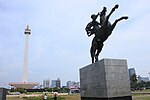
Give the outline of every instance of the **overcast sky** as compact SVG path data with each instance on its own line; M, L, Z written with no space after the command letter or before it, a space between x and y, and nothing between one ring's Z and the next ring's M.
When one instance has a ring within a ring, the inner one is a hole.
M30 37L29 50L29 72L28 74L30 82L38 82L42 83L43 79L48 79L52 80L60 78L64 86L66 81L79 81L79 69L91 63L90 53L89 50L91 45L92 37L88 37L84 29L87 23L91 21L91 14L96 14L101 11L104 6L106 6L109 12L115 4L119 4L119 8L113 14L110 19L111 24L116 19L124 15L129 15L129 20L124 20L118 23L112 34L105 43L102 51L98 59L108 58L123 59L127 59L129 69L130 68L135 67L137 74L143 76L147 76L150 71L150 45L149 47L150 39L150 19L150 0L0 0L0 65L0 86L6 86L10 82L20 82L22 79L22 70L24 57L25 39L24 30L27 24L30 26L32 32Z

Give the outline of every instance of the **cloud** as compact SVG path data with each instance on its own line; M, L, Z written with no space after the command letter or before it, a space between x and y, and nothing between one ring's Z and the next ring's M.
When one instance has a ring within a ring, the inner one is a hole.
M5 71L0 71L0 77L5 77L8 73Z

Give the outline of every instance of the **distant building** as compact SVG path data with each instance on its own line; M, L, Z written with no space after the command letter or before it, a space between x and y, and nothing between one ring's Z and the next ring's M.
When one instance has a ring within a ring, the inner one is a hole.
M61 86L61 80L59 78L56 80L52 80L51 83L51 88L60 88Z
M66 86L62 86L63 89L68 87Z
M136 72L134 68L131 68L127 71L129 71L129 77L130 77L134 74L136 74Z
M58 78L56 81L56 88L60 88L61 86L61 80Z
M139 74L138 79L138 81L139 83L143 81L144 82L149 82L150 81L148 77L141 77Z
M75 84L71 81L68 81L66 84L67 88L69 88L73 86Z
M69 81L67 83L67 88L71 88L69 89L74 88L80 88L80 86L79 82Z
M46 79L48 80L44 80L43 83L43 87L45 88L49 88L50 86L50 80Z
M56 80L51 80L51 88L55 88L56 86Z
M76 82L76 87L80 88L80 82Z

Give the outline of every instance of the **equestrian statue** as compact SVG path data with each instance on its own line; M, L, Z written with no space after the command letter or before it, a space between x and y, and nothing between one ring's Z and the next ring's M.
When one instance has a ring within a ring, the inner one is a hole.
M124 16L118 19L117 18L113 24L112 25L109 21L109 19L113 12L117 9L118 9L119 5L117 3L112 9L110 13L106 16L107 8L105 7L102 8L104 9L100 12L97 13L99 14L93 14L91 15L92 21L88 23L85 29L88 36L90 36L94 34L95 35L92 41L92 45L90 49L91 56L92 60L92 64L93 63L98 61L99 52L100 53L102 49L104 44L103 44L112 33L113 30L118 22L124 19L126 19L124 20L128 19L128 16ZM100 22L96 21L99 15L100 19Z

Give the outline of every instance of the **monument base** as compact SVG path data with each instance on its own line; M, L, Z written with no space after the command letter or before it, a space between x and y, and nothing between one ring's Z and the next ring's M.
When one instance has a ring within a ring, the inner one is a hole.
M95 97L96 98L92 97L81 97L81 100L132 100L132 96L125 96L123 97L118 97L106 98L97 98Z
M132 100L130 85L128 71L127 65L127 61L123 59L103 59L97 62L86 66L80 69L80 78L81 96L81 100Z
M10 83L9 84L9 85L14 86L16 88L30 89L31 89L36 86L40 84L37 82L12 82Z

